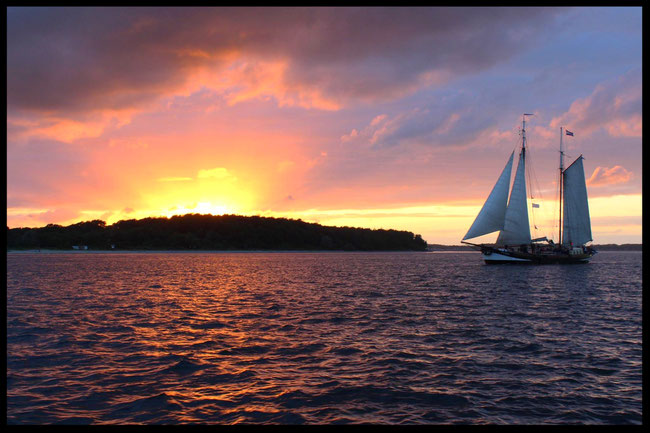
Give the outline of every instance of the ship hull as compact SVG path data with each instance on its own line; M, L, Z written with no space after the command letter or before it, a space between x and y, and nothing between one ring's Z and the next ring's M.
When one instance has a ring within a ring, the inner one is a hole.
M535 253L514 251L489 247L481 248L482 257L486 264L583 264L588 263L595 253L593 250L583 254L569 254L565 252L551 252Z

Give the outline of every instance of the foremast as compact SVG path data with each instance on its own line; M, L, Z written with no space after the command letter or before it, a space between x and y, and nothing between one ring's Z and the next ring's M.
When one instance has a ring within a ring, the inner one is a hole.
M525 128L526 120L526 116L532 116L535 114L525 113L524 113L522 117L522 158L525 160L526 137L525 133L526 129Z
M531 243L527 198L526 183L526 131L525 127L526 121L526 116L530 116L533 114L524 113L522 121L522 145L515 177L506 210L504 223L496 241L496 245L527 245Z
M531 243L531 239L527 206L527 198L525 176L526 135L525 130L526 117L534 114L523 113L522 144L517 170L508 201L508 197L510 176L513 163L514 150L495 185L476 218L461 242L480 236L499 230L499 234L496 241L497 245L526 245Z

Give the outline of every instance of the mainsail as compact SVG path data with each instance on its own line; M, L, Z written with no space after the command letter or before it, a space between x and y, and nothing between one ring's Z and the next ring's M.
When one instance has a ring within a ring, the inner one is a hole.
M505 215L505 220L503 228L499 234L496 243L498 245L510 245L531 244L531 239L527 205L527 198L525 180L525 152L523 148L519 160L516 174Z
M499 230L503 229L504 224L511 171L513 160L514 150L506 165L482 208L463 240L469 239L487 234Z
M584 169L581 154L563 173L564 202L563 207L564 216L563 229L563 238L562 243L565 245L571 245L580 246L592 240L591 228Z

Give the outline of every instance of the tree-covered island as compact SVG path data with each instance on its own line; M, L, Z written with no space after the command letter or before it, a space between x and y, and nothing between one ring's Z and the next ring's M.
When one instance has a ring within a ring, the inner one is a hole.
M309 250L386 251L425 251L428 245L420 236L407 231L325 226L300 220L255 216L186 214L179 216L123 220L110 225L100 220L81 222L67 226L52 224L38 228L7 228L7 249L56 249L67 250L86 247L93 250Z

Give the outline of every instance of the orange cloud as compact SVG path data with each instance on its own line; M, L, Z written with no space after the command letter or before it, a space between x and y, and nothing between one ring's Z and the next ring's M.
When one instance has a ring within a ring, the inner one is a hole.
M618 137L642 137L642 117L640 113L631 117L627 119L619 119L610 123L606 128L608 132L611 136Z
M633 174L621 166L617 165L611 168L602 167L598 166L587 181L588 186L600 186L623 183L627 182L632 178Z
M642 93L640 71L635 70L614 79L604 82L596 86L591 95L574 101L567 112L552 119L550 125L552 129L557 129L561 126L568 126L573 130L578 130L582 134L590 134L599 128L603 128L613 137L642 137L641 97Z
M276 99L279 106L298 106L304 108L316 108L326 110L337 110L341 108L340 104L327 97L316 87L305 86L296 81L292 82L288 79L289 62L280 60L276 61L257 61L244 58L240 58L229 65L220 76L220 87L224 87L227 95L227 101L231 105L253 98L267 98L272 97Z
M96 121L88 122L83 122L67 119L60 119L53 125L48 127L40 128L33 130L34 135L43 135L61 141L69 143L80 138L95 137L100 136L105 127L105 123Z
M48 138L67 143L71 143L79 139L100 137L108 127L119 128L129 124L138 110L132 109L124 109L120 110L104 110L92 111L82 114L74 114L52 115L48 113L36 113L8 116L8 126L20 127L20 134L14 134L12 138L23 140L33 137Z

